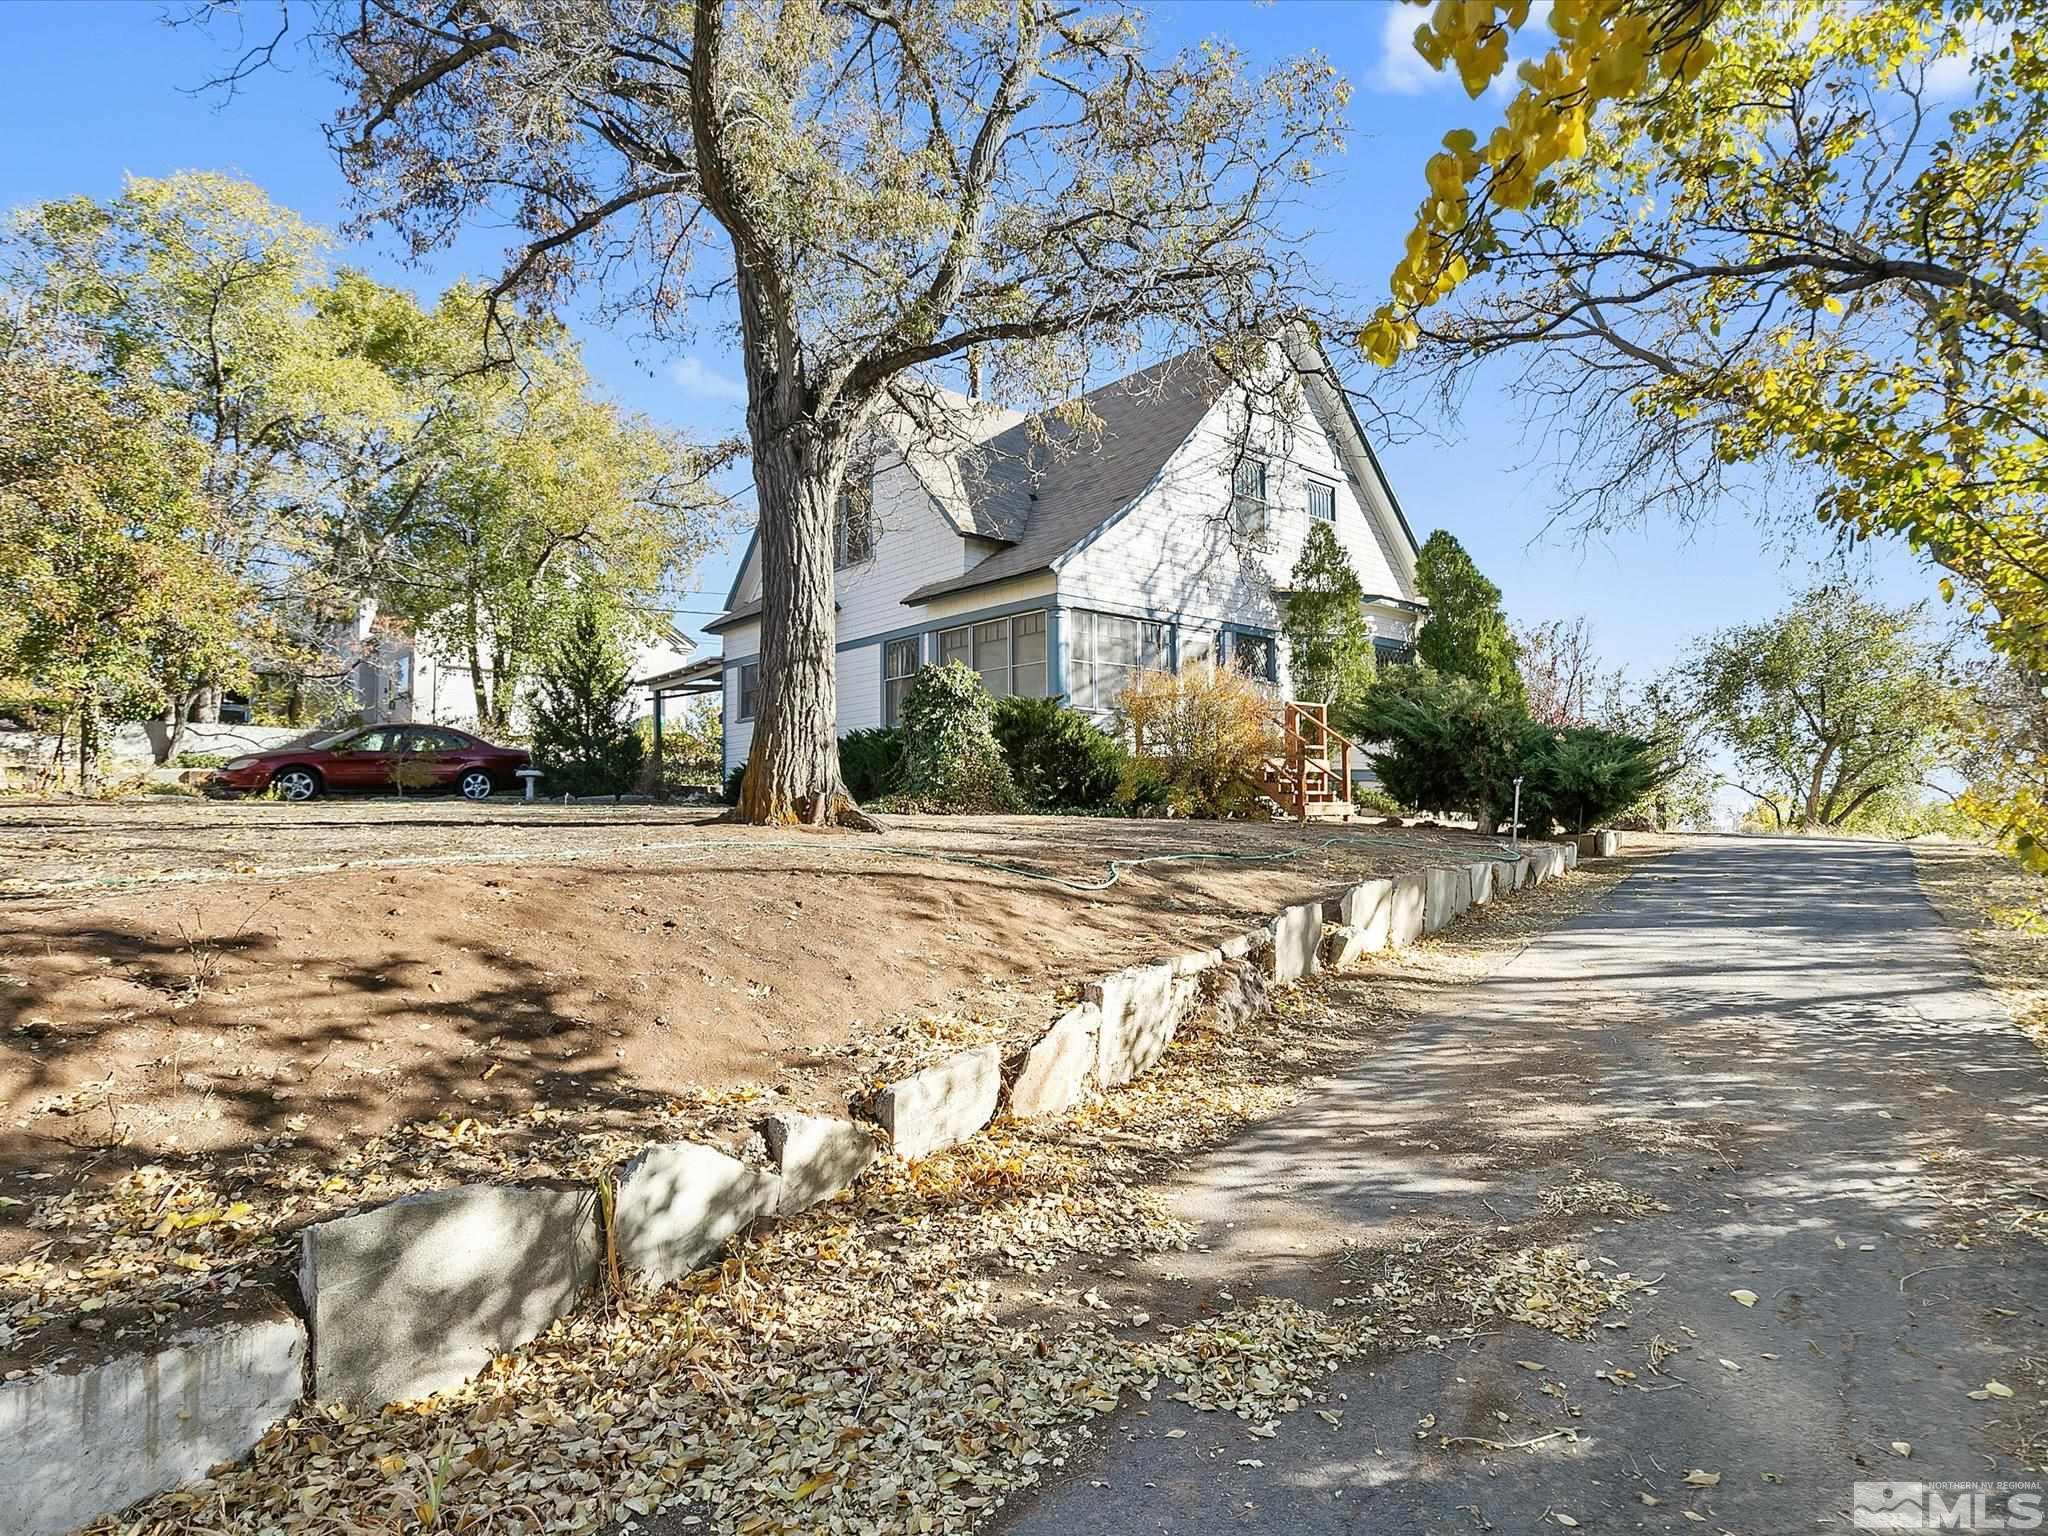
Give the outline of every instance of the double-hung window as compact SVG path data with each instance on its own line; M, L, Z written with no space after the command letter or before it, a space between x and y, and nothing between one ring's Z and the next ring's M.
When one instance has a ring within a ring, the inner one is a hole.
M918 669L919 657L919 638L914 636L885 642L883 653L884 724L891 727L899 723L902 703Z
M1266 529L1267 505L1267 464L1264 459L1247 457L1239 459L1233 469L1232 486L1232 511L1235 524L1240 532L1255 537L1263 535Z
M757 717L760 667L758 663L745 663L738 670L737 707L737 720L750 721Z
M1335 487L1327 483L1312 479L1307 482L1307 510L1311 519L1326 522L1335 522Z
M958 661L978 672L991 696L1045 696L1048 685L1047 614L1042 611L1022 613L939 632L939 664Z
M1108 709L1138 670L1165 666L1167 662L1166 628L1162 623L1081 610L1073 614L1069 647L1068 684L1073 706L1088 709Z

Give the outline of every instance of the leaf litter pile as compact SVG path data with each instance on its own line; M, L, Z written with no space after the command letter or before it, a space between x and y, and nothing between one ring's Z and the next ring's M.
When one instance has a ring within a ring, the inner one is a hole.
M913 1166L887 1161L845 1197L748 1239L721 1265L657 1292L613 1296L574 1315L459 1390L378 1412L313 1406L274 1429L248 1460L89 1528L94 1536L229 1532L349 1536L388 1532L575 1533L674 1504L703 1511L709 1529L737 1533L966 1531L1063 1461L1088 1421L1159 1393L1241 1419L1253 1435L1273 1435L1282 1416L1321 1402L1330 1371L1366 1353L1427 1342L1400 1322L1409 1294L1323 1312L1268 1298L1178 1327L1137 1328L1084 1310L1020 1325L996 1306L995 1276L1042 1272L1075 1255L1111 1257L1184 1250L1193 1235L1141 1181L1147 1170L1299 1100L1307 1073L1356 1049L1370 1010L1332 1011L1317 988L1284 995L1275 1014L1236 1038L1189 1033L1144 1080L1055 1122L1009 1123ZM1627 1280L1557 1248L1471 1261L1460 1272L1458 1309L1469 1328L1506 1314L1569 1334L1597 1307L1619 1305Z

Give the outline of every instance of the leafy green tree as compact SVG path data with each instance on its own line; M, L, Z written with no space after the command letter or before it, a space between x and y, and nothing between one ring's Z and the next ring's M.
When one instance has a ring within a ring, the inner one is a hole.
M501 293L550 303L585 281L608 281L614 310L672 334L699 317L692 295L730 299L746 382L763 579L761 703L740 811L752 823L858 819L837 777L833 584L834 512L850 460L882 411L906 409L942 434L967 428L934 374L973 366L990 397L1018 406L1071 398L1094 358L1128 353L1164 332L1246 353L1298 306L1301 237L1276 215L1337 142L1346 89L1324 60L1307 57L1254 76L1237 50L1215 42L1157 57L1134 6L944 0L907 6L835 4L543 5L487 0L452 11L440 3L318 0L306 9L347 102L332 132L363 214L397 225L419 250L447 244L480 222L519 231Z
M1416 586L1431 608L1416 643L1417 660L1448 676L1470 679L1493 698L1518 706L1525 701L1524 687L1516 666L1519 649L1500 606L1501 590L1484 577L1454 535L1438 529L1425 542L1416 561Z
M632 701L631 665L609 605L591 596L580 596L572 602L569 619L552 640L532 689L533 757L551 788L574 794L613 794L633 789L647 748L630 716Z
M562 617L576 611L575 592L600 585L630 630L651 629L642 614L685 579L717 527L704 477L710 461L677 436L596 399L576 347L559 327L539 324L516 333L519 369L497 366L480 349L486 323L482 295L458 285L428 314L381 294L355 311L359 347L387 370L408 401L409 428L395 468L380 480L361 508L362 579L434 652L466 663L476 690L479 724L487 733L507 731L523 679L553 644Z
M1372 633L1363 608L1364 591L1349 558L1328 522L1312 522L1281 598L1281 632L1287 646L1292 695L1329 706L1331 719L1344 728L1376 678Z
M241 592L204 547L207 518L198 452L159 393L145 388L115 397L93 374L53 359L51 349L14 332L0 343L0 673L16 673L66 702L76 724L80 787L89 793L98 786L101 717L111 701L125 697L160 699L167 657L227 678L241 665L231 643Z
M1953 729L1963 716L1964 698L1947 671L1941 650L1923 637L1919 607L1887 608L1845 587L1819 587L1799 598L1790 609L1763 624L1733 627L1707 638L1685 670L1695 701L1739 766L1735 785L1779 817L1799 827L1846 827L1871 800L1917 785L1950 753Z
M184 541L219 567L222 588L237 593L240 605L226 629L236 640L232 661L214 644L162 648L154 658L158 687L172 726L171 751L187 714L211 717L230 674L245 680L252 664L282 669L326 663L337 617L352 617L352 594L330 591L324 554L347 481L364 470L361 449L378 424L392 420L400 402L383 371L347 354L342 334L322 319L325 237L248 183L217 173L188 172L161 179L133 178L113 200L64 199L25 209L0 247L0 274L43 339L116 398L148 392L151 410L183 430L196 456Z

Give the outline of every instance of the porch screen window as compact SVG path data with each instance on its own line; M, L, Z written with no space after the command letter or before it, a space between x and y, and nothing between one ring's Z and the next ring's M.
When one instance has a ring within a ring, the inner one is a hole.
M893 727L899 722L902 703L918 668L919 640L915 637L888 641L884 646L883 665L884 691L884 724Z
M1009 616L941 632L939 638L941 663L958 660L979 672L991 696L1044 696L1048 683L1046 614L1042 611Z
M1225 632L1226 664L1252 678L1269 683L1277 682L1277 648L1273 638L1242 632Z
M1265 531L1267 502L1267 464L1263 459L1243 458L1238 461L1233 470L1233 515L1240 530L1246 534L1259 535Z
M737 709L737 718L742 721L751 721L757 716L759 680L759 663L748 663L739 667Z
M1335 496L1334 487L1322 482L1311 480L1307 486L1307 509L1312 519L1328 522L1335 522Z
M1166 627L1161 623L1081 610L1073 615L1068 671L1069 691L1075 708L1108 709L1136 671L1167 664Z

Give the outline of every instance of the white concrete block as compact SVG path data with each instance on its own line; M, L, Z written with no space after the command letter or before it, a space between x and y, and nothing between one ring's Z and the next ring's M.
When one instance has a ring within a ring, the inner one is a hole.
M1270 973L1275 984L1287 984L1314 974L1319 969L1323 924L1323 909L1320 901L1289 906L1277 915L1273 923L1274 947Z
M828 1199L850 1185L864 1172L877 1154L875 1139L868 1128L844 1120L783 1112L764 1119L758 1128L773 1169L780 1176L778 1214L791 1215Z
M471 1378L499 1354L528 1341L575 1307L597 1277L598 1247L595 1189L586 1184L528 1186L467 1186L418 1194L358 1214L310 1226L301 1233L300 1286L311 1324L312 1390L317 1398L375 1405L426 1396Z
M251 1292L208 1319L186 1324L147 1349L0 1385L0 1530L11 1536L59 1536L150 1495L200 1479L215 1465L241 1458L278 1421L290 1414L303 1392L307 1330L270 1292Z
M1452 866L1428 869L1421 874L1424 882L1423 931L1429 934L1440 932L1454 920L1459 911L1458 900L1461 870Z
M1389 943L1393 948L1410 945L1426 931L1427 881L1424 872L1397 876L1393 881L1389 909Z
M895 1152L908 1159L915 1159L965 1140L987 1123L995 1113L1001 1090L1000 1047L992 1045L955 1054L925 1070L885 1088L875 1099L876 1120L890 1133Z
M1484 906L1491 900L1494 892L1494 880L1497 866L1493 860L1478 860L1469 865L1470 904L1474 906Z
M1083 996L1100 1009L1096 1083L1106 1089L1121 1086L1155 1063L1164 1053L1196 993L1197 977L1178 975L1171 964L1131 967L1084 985Z
M710 1147L689 1142L651 1146L620 1167L616 1177L614 1215L617 1248L623 1268L658 1286L683 1277L715 1255L730 1236L753 1221L777 1213L784 1193L775 1173L743 1163Z
M1068 1011L1026 1053L1009 1089L1009 1111L1021 1119L1062 1113L1087 1095L1095 1083L1102 1012L1096 1003L1084 1003Z

